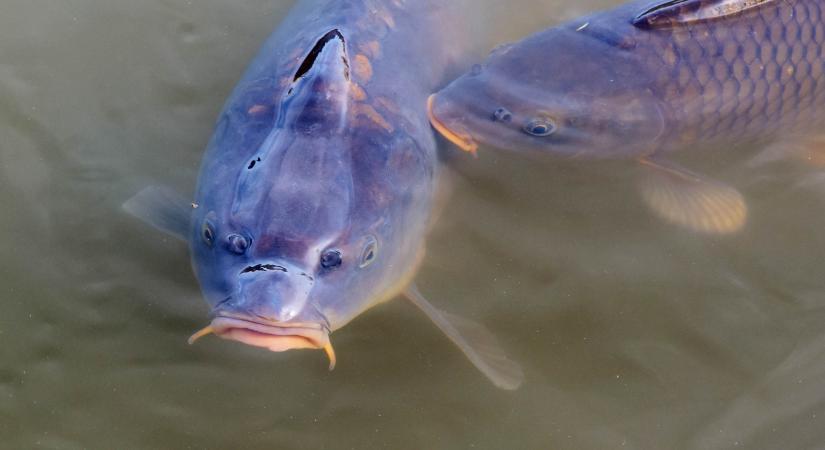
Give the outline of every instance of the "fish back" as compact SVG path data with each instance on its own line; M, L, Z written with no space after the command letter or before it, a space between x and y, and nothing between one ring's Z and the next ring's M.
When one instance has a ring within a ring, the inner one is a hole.
M825 7L820 0L777 0L750 3L757 5L720 18L707 17L689 10L673 11L670 17L647 23L636 18L636 26L644 37L649 68L660 73L655 87L667 108L669 134L672 147L681 147L696 140L737 141L744 139L767 139L783 134L804 133L825 122L821 107L825 101Z

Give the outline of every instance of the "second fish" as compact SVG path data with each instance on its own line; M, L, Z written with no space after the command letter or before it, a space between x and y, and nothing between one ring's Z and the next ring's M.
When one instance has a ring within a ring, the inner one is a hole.
M573 21L495 50L485 62L430 99L430 118L436 129L462 149L475 152L478 142L512 150L598 158L637 158L648 170L641 189L644 200L659 215L676 224L703 233L728 233L738 231L746 222L748 211L743 196L734 188L682 168L668 161L668 155L678 150L703 148L724 149L747 143L810 142L825 123L825 21L825 7L820 0L685 0L652 2L642 0Z

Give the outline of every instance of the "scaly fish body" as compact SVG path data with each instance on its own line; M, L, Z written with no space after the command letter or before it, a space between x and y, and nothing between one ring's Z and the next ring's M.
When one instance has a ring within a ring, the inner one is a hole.
M815 132L825 123L825 4L818 0L682 0L653 3L642 0L572 21L495 50L483 64L431 98L431 119L440 132L466 150L475 150L478 141L502 148L598 158L627 157L644 158L647 165L684 179L702 178L660 161L666 153L689 148L723 148L744 142L796 137ZM673 197L713 198L705 211L688 211L672 204L654 209L671 208L669 219L703 231L732 231L744 224L744 204L734 190L713 189L705 182L691 195L684 188ZM695 219L722 220L708 217L710 206L735 210L728 224L688 223ZM667 201L664 194L651 202Z
M668 142L667 149L679 149L698 141L733 142L744 140L764 140L791 133L806 133L825 122L822 108L825 102L825 4L816 0L784 1L767 3L728 19L702 20L684 25L673 24L671 29L656 29L640 34L638 46L647 50L644 58L651 70L664 69L653 81L652 89L662 101L666 119L665 136L676 137Z

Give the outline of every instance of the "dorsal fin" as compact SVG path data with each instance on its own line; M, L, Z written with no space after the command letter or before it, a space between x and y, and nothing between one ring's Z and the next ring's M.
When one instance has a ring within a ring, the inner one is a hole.
M648 8L633 19L633 25L639 28L648 29L666 29L698 22L728 18L778 1L780 0L668 0L656 4Z
M344 37L339 30L333 29L320 38L306 56L293 77L293 81L282 102L279 117L279 128L288 127L299 130L311 130L315 134L338 130L343 127L349 105L350 89L350 64Z

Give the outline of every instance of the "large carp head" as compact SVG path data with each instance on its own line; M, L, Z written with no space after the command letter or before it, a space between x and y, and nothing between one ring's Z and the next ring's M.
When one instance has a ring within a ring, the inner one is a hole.
M649 87L651 83L634 50L633 29L629 25L615 30L596 23L584 23L579 29L566 27L552 29L535 35L515 44L502 46L492 52L486 61L429 99L430 120L439 132L464 150L473 151L481 143L507 149L554 153L562 155L619 156L642 152L662 133L663 120L660 107Z
M355 113L355 102L362 99L350 79L350 67L345 40L336 29L319 39L295 73L285 80L270 79L243 81L225 110L205 158L200 177L190 241L194 269L213 312L211 325L192 337L196 338L208 333L275 351L303 348L326 349L334 366L334 357L328 334L375 304L397 294L414 269L426 225L433 173L432 164L417 156L420 150L414 139L403 133L392 133Z

